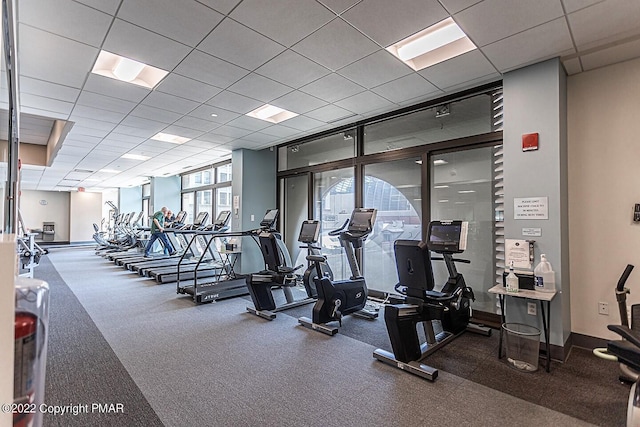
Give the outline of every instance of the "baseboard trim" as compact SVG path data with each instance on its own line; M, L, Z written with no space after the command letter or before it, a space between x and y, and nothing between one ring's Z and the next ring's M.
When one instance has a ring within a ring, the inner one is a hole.
M609 340L605 339L581 334L572 332L570 336L572 339L572 346L580 347L591 350L595 348L606 348Z

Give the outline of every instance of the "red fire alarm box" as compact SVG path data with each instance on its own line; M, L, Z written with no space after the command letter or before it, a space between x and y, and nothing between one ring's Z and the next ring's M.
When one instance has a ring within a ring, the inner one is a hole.
M530 151L537 150L538 148L538 133L531 133L529 134L523 134L522 137L522 150L525 151Z

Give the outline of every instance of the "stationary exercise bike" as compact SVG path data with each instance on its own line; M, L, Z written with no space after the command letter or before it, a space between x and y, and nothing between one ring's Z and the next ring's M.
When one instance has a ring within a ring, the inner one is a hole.
M288 250L276 232L266 231L260 233L258 237L261 250L265 263L266 269L260 272L247 277L247 284L253 303L255 307L247 307L247 311L268 320L273 320L276 316L276 312L315 302L317 297L317 293L315 283L316 271L320 271L323 277L333 278L331 271L326 263L321 264L320 270L316 270L316 265L310 265L304 273L302 280L306 293L306 297L296 300L291 289L298 285L298 277L293 273L303 266L292 267L286 266L286 257L281 256ZM318 238L320 225L318 221L308 220L303 222L299 235L298 241L306 244L301 248L307 248L310 255L320 255L319 247L314 246ZM276 287L282 289L287 303L278 306L275 301L273 291Z
M593 350L594 354L601 358L620 362L620 373L619 378L621 382L633 383L629 395L627 411L627 427L635 427L640 426L640 389L639 385L640 379L640 316L640 304L636 304L631 307L631 325L629 321L626 300L630 290L624 286L634 267L629 263L618 281L615 291L619 309L621 325L608 325L608 329L621 336L624 340L609 341L606 348L597 348Z
M354 250L361 248L364 241L373 229L376 216L376 209L356 208L352 213L350 220L346 221L341 228L331 231L329 235L338 237L346 255L352 275L349 279L336 281L329 278L316 276L315 281L318 299L313 309L312 318L302 317L297 320L301 325L332 336L338 332L338 328L326 325L330 322L337 321L341 327L343 316L350 314L368 319L376 319L379 311L366 309L368 292L364 277L361 274ZM306 259L314 263L316 271L322 271L322 263L326 263L326 257L321 255L309 255Z
M421 363L423 359L449 343L460 334L467 330L487 335L491 333L491 329L470 324L471 311L470 302L475 300L473 290L467 286L461 273L457 272L455 262L469 263L469 261L453 258L453 254L462 253L466 248L468 222L456 221L434 221L429 224L427 235L427 243L410 240L397 240L394 245L399 282L395 290L404 296L404 303L386 305L385 310L385 322L394 353L381 349L374 350L373 357L380 361L432 381L437 378L438 370ZM431 260L444 260L449 273L448 279L441 291L434 291L435 284ZM426 342L421 344L417 330L418 323L423 325ZM442 332L436 335L433 324L437 320L442 325ZM443 258L431 258L430 251L441 254Z

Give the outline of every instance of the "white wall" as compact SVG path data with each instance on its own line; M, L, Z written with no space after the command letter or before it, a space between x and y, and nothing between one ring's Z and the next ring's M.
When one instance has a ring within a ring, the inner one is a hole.
M627 284L631 291L627 304L640 303L640 223L632 223L633 204L640 203L640 141L640 120L638 120L640 92L640 58L570 77L568 81L569 199L570 265L572 288L571 300L573 332L609 339L618 337L606 329L606 325L620 322L613 288L627 263L637 266ZM598 315L598 301L608 302L610 316Z
M0 234L0 276L0 403L11 403L13 399L14 342L14 320L15 282L16 252L15 235ZM12 416L10 412L6 411L0 411L0 426L12 426Z
M93 223L97 224L99 228L102 215L102 193L72 192L70 195L70 233L69 242L84 242L93 241L92 236L94 232Z
M42 229L43 222L55 222L55 230L54 241L69 241L70 207L70 192L64 192L38 191L27 190L23 190L20 200L20 209L26 227L32 229ZM40 202L45 200L46 204Z

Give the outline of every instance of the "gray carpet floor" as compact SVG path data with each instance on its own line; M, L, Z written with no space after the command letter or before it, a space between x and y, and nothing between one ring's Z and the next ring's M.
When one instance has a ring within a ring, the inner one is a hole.
M493 338L464 335L430 358L429 363L441 369L439 379L431 383L378 362L372 358L372 351L388 342L382 319L373 322L352 318L346 319L340 334L330 337L298 326L295 312L279 313L275 321L269 322L246 313L247 300L238 298L196 306L189 298L175 295L175 289L137 277L84 249L54 249L48 257L64 282L60 287L52 285L52 321L56 315L60 320L51 325L46 401L50 404L84 403L93 397L87 389L87 383L113 393L95 398L125 403L125 414L80 422L77 418L45 419L45 425L139 425L196 426L257 425L289 426L364 425L383 426L396 425L471 426L484 425L537 426L624 425L623 411L606 412L607 421L582 414L572 408L601 403L600 412L614 406L625 407L627 388L617 385L615 375L603 381L614 386L610 389L598 389L601 378L591 378L591 389L581 390L582 385L557 390L549 389L553 377L569 384L576 376L589 375L588 369L573 372L554 365L552 373L523 374L508 368L495 358ZM112 353L118 360L105 362L107 381L90 381L93 362L80 363L70 354L85 346L72 330L96 327L108 348L96 347L87 355L101 361L102 354ZM89 318L77 318L68 307L76 298ZM536 390L547 390L546 396L532 397L534 385ZM130 381L136 384L123 392L117 387ZM368 332L356 339L357 328L365 328ZM312 306L298 308L308 316ZM603 401L599 395L605 391L611 394ZM475 353L482 362L470 360ZM70 375L82 379L65 381ZM456 367L452 359L463 360ZM363 342L364 336L375 343ZM73 294L63 289L66 284Z

